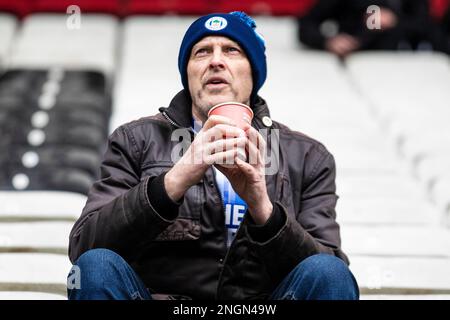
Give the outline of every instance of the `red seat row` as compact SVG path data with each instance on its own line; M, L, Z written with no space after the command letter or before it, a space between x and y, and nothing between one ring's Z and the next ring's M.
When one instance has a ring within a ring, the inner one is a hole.
M430 2L430 13L434 18L438 20L442 19L443 16L450 6L450 0L429 0Z
M100 0L93 1L88 0L0 0L0 11L4 11L13 13L20 17L24 16L31 13L42 12L54 12L65 13L70 5L78 5L82 12L101 12L114 14L121 17L136 14L173 14L196 15L215 12L244 11L251 14L288 15L295 16L305 13L316 0L218 0L214 1L202 0Z

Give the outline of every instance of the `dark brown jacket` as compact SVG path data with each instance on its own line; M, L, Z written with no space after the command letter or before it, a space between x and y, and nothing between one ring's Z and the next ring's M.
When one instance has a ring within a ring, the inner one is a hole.
M172 101L168 108L161 108L157 115L140 119L121 126L111 134L101 168L101 179L92 186L85 208L74 226L70 235L69 255L72 263L87 250L95 248L107 248L121 255L133 268L152 292L186 296L199 299L232 299L267 298L287 274L302 260L314 254L325 253L336 255L348 264L348 259L340 248L339 226L336 222L335 165L334 158L322 144L277 122L273 122L271 129L279 129L280 146L279 167L277 173L266 177L268 193L275 209L267 224L277 215L279 225L269 238L259 237L257 229L264 229L254 224L247 212L229 251L226 245L226 229L222 201L215 181L213 168L208 169L203 179L187 191L180 206L173 206L173 212L158 212L156 208L162 191L149 186L172 167L171 155L172 149L178 142L171 140L171 134L176 128L191 127L191 99L182 90ZM259 97L252 107L255 115L252 125L258 129L267 128L261 119L271 116L264 100Z

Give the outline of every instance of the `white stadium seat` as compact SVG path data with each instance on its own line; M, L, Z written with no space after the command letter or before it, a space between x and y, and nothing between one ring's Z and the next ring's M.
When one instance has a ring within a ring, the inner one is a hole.
M28 222L0 223L0 252L9 252L14 251L19 252L36 252L59 253L67 256L69 235L74 222L50 221L45 222Z
M17 19L11 15L0 13L0 70L5 68L8 61L10 57L10 52L13 39L17 24Z
M42 292L22 291L0 291L0 300L67 300L66 296L55 294Z
M342 243L347 252L351 257L358 256L406 257L430 257L448 259L450 258L450 233L445 227L431 227L425 228L422 226L391 226L390 225L373 227L367 226L343 226L341 229ZM442 277L447 276L442 273Z
M89 68L111 74L115 71L115 54L118 32L118 21L114 16L83 14L79 29L71 29L67 27L68 16L63 14L34 14L25 18L20 32L13 48L11 59L11 67L43 68L56 66L71 69L85 69Z
M67 279L71 266L69 259L66 255L42 253L0 253L0 291L33 291L53 293L62 295L66 294Z
M75 221L79 216L86 202L86 196L76 193L53 191L0 191L0 202L2 205L0 208L0 221L19 221L42 220L54 220Z
M425 294L450 294L450 277L448 277L448 271L450 268L450 259L427 257L379 257L353 256L350 267L359 283L361 294Z

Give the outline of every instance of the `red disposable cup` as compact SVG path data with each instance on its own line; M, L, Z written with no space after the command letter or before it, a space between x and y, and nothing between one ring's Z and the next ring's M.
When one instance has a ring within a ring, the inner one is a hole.
M252 109L248 106L244 104L236 102L224 102L226 103L221 103L214 106L210 109L208 113L208 117L212 115L218 115L226 117L234 121L238 127L244 130L249 124L251 127L251 122L253 118L253 113Z
M244 130L250 126L254 115L252 109L248 106L244 104L236 102L226 102L215 105L211 108L208 113L208 117L212 115L217 115L226 117L230 119L240 128ZM244 161L248 158L246 152L244 148L238 148L238 157ZM234 167L234 164L221 164L222 166L229 167Z

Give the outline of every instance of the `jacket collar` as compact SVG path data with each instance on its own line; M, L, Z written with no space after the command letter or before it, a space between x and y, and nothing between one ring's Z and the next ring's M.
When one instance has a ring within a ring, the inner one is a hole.
M190 96L185 89L177 93L170 103L168 108L162 107L158 110L165 114L180 127L189 128L192 124L192 101ZM253 125L258 128L263 127L261 119L266 116L270 118L270 113L267 105L264 99L257 95L250 107L253 109L254 115Z

